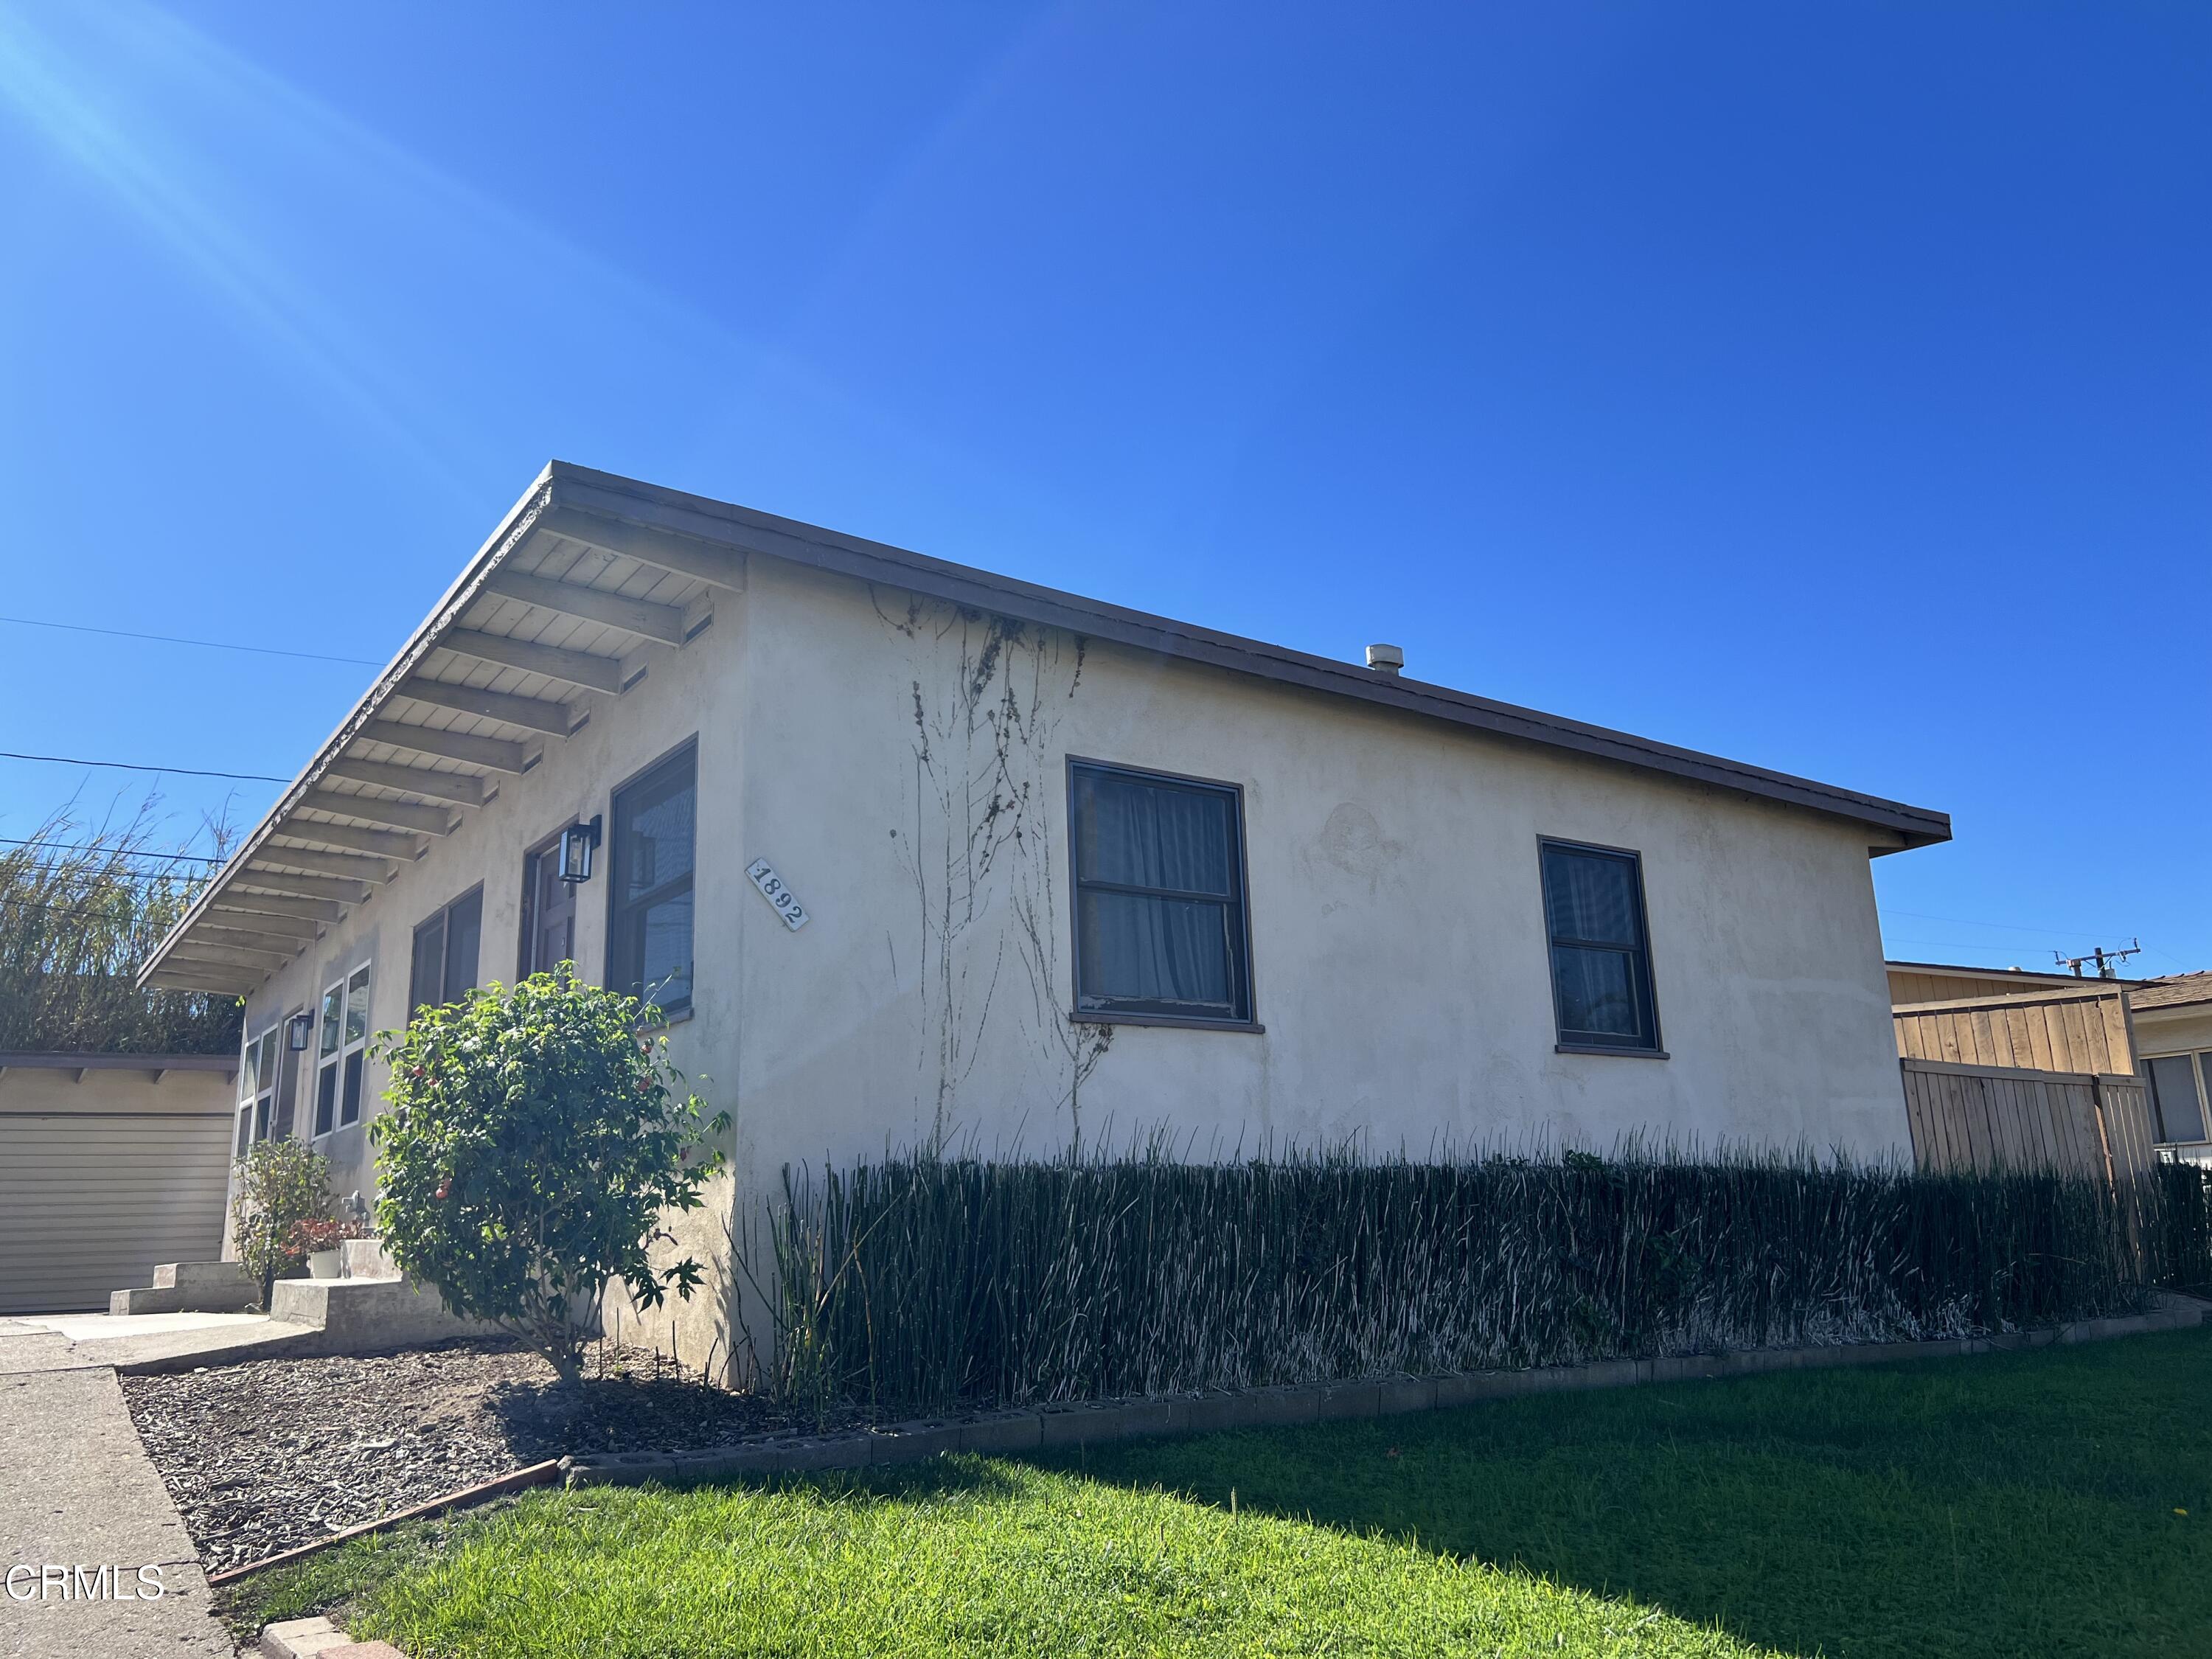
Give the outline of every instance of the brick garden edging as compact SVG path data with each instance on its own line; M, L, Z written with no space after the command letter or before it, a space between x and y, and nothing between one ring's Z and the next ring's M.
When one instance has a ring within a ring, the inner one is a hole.
M928 1419L829 1436L777 1435L697 1452L571 1456L560 1460L564 1486L629 1485L905 1464L950 1452L1000 1454L1127 1439L1395 1415L1527 1395L2017 1351L2185 1328L2212 1317L2212 1303L2160 1293L2152 1311L1991 1337L1745 1350L1723 1354L1595 1361L1574 1365L1277 1387L1216 1394L1081 1403L959 1419Z
M326 1655L337 1659L408 1659L406 1655L384 1641L357 1642L343 1632L328 1618L316 1617L274 1623L263 1629L256 1650L261 1659L321 1659Z

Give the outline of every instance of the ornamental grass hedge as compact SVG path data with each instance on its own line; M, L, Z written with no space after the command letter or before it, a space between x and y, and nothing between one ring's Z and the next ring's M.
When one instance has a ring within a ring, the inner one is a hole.
M2203 1176L2162 1172L2118 1197L2103 1183L2037 1171L1941 1176L1786 1154L1488 1157L1453 1163L1298 1152L1222 1164L1178 1161L1158 1146L1048 1161L897 1156L819 1173L787 1169L763 1249L738 1252L776 1327L760 1385L789 1401L854 1403L881 1418L933 1411L1786 1346L1972 1336L2142 1310L2152 1288L2204 1273L2206 1196Z

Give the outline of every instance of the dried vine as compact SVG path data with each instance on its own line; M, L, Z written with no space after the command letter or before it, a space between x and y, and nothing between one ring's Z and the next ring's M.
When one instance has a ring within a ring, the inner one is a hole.
M1066 1076L1056 1105L1068 1109L1072 1138L1080 1142L1080 1089L1110 1044L1111 1028L1071 1024L1060 995L1056 885L1048 801L1060 764L1055 738L1061 712L1079 690L1086 646L1082 640L976 611L908 599L902 611L888 611L878 597L876 612L887 629L910 644L916 667L909 685L913 756L911 812L891 832L915 894L922 1040L917 1048L918 1105L927 1104L930 1150L942 1151L957 1120L959 1094L982 1057L1012 950L1031 992L1027 1008L1009 1016L1023 1029L1018 1036ZM899 951L890 941L895 975Z

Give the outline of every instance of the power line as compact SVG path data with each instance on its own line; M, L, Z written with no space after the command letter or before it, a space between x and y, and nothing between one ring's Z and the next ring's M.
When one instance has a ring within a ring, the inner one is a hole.
M163 775L196 776L238 781L291 782L289 778L264 775L252 775L178 767L165 767L72 757L0 751L0 758L24 761L136 771Z
M157 883L170 882L187 884L200 882L210 878L215 872L208 870L191 870L138 871L108 867L99 872L98 880L133 881Z
M374 660L234 643L148 634L45 620L0 616L0 623L91 634L135 640L356 665L383 666Z
M0 844L49 848L55 850L110 854L116 857L220 864L227 860L222 857L178 853L164 853L133 850L96 844L61 843L33 839L0 837Z
M111 912L92 909L83 909L40 901L0 895L0 908L11 906L20 908L40 910L63 916L91 921L112 921L115 919Z
M2117 930L2093 928L2069 928L2032 927L2013 924L1991 923L1973 919L1959 918L1883 907L1879 907L1883 915L2005 931L2039 935L2074 933L2094 933Z

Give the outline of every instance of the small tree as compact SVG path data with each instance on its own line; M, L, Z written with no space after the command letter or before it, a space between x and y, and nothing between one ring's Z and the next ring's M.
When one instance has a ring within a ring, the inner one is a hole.
M610 1280L620 1279L641 1308L661 1306L670 1286L688 1301L702 1273L690 1256L656 1272L648 1252L672 1237L660 1224L664 1212L700 1208L703 1186L722 1162L704 1140L727 1129L726 1113L702 1124L703 1104L665 1059L665 1038L643 1032L659 1012L635 999L577 982L567 964L513 986L472 991L460 1002L420 1012L404 1031L380 1033L375 1052L391 1063L390 1110L371 1126L380 1156L379 1231L401 1269L436 1287L451 1312L496 1323L545 1355L566 1382L579 1381L586 1322Z
M331 1209L327 1161L301 1141L287 1137L260 1140L238 1163L232 1215L240 1261L260 1281L262 1306L268 1307L274 1281L280 1273L297 1267L305 1258L297 1247L295 1227L301 1222L327 1218Z

